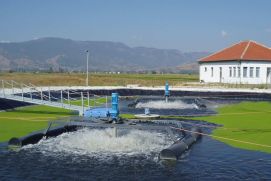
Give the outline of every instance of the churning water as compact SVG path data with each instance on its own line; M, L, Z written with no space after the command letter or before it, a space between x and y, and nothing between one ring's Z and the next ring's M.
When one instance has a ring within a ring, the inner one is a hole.
M38 144L25 146L23 149L41 152L47 154L64 154L81 155L85 155L101 159L105 157L107 158L111 156L136 155L143 155L148 156L159 153L162 149L172 144L167 135L162 133L137 130L118 130L118 135L119 136L115 137L114 128L102 129L91 129L85 128L75 132L65 133L57 137L41 140Z
M197 108L195 104L194 103L190 104L184 102L180 100L166 102L163 100L154 100L156 101L140 102L136 105L136 108L143 108L160 109L190 109Z
M36 145L30 145L23 148L18 151L7 150L5 146L0 144L0 180L22 180L26 181L39 180L83 180L87 181L92 180L153 180L157 181L168 180L238 180L271 180L271 154L254 151L243 150L235 148L208 137L204 137L192 147L184 157L176 162L175 165L165 164L158 161L158 153L172 143L164 133L140 131L136 130L118 132L120 136L115 139L113 129L96 130L83 129L76 132L63 134L55 138L43 140ZM151 104L160 104L154 108L150 108L152 113L168 115L203 114L213 113L212 110L206 109L198 110L190 107L193 101L188 100L178 101L177 109L171 108L173 107L175 101L170 101L165 109L161 108L165 102L161 100L144 100L137 106ZM126 102L122 101L121 112L134 113L144 113L144 108L127 108ZM189 109L179 109L188 105ZM209 129L202 131L209 132Z

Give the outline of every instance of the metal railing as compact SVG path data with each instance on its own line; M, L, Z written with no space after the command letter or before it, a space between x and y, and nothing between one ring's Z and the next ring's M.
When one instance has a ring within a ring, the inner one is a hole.
M90 91L79 91L71 89L59 90L53 90L49 87L45 88L46 87L39 87L32 84L19 83L15 81L11 80L9 81L5 80L1 80L1 84L2 84L0 92L0 98L4 98L6 99L36 104L44 105L78 111L81 116L87 108L93 108L106 105L104 106L108 107L108 100L107 96L104 97L88 93ZM105 101L101 101L101 97L105 99Z

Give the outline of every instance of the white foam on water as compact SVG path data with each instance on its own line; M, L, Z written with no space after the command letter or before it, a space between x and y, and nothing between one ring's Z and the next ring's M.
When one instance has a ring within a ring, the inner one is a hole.
M159 153L163 149L168 146L172 143L166 134L156 132L152 132L137 130L129 130L127 133L117 137L114 137L114 131L112 128L104 129L86 129L79 130L75 132L65 133L59 136L53 138L45 139L41 140L38 144L25 146L23 149L29 149L39 151L43 153L62 153L69 154L86 155L93 156L116 155L149 155L155 153Z
M195 104L188 104L184 102L179 100L177 101L171 101L167 102L160 100L158 101L152 101L144 102L140 102L134 107L139 108L144 108L161 109L190 109L197 108Z

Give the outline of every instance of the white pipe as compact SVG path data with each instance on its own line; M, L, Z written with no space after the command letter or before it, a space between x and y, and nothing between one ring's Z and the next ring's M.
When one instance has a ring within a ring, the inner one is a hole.
M84 101L83 92L81 92L81 96L82 106L82 114L84 114Z
M14 83L12 79L11 83L12 89L12 93L14 96Z
M3 95L5 98L5 91L4 80L2 80L2 89Z
M108 108L108 99L106 95L106 108Z
M61 102L63 108L63 92L61 88Z
M24 95L23 86L21 84L21 93L22 99L24 102Z
M41 101L43 101L43 93L42 88L40 88L41 90Z
M71 108L70 96L69 91L69 89L67 93L68 95L68 103Z
M48 92L49 100L51 103L51 98L50 87L48 87Z
M95 95L93 96L94 104L93 106L95 107L96 106L95 99Z
M87 73L86 71L87 75L86 82L86 86L88 86L89 77L88 73L89 75L89 68L88 70L89 62L89 52L87 49Z
M89 101L90 97L89 92L87 92L88 103L88 107L90 107L90 99Z

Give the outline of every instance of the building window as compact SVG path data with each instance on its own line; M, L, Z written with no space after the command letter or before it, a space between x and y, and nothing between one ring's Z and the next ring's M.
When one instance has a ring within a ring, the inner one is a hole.
M250 71L249 76L252 77L253 77L254 67L250 67Z
M239 66L238 68L238 77L242 76L241 75L241 70Z
M213 77L213 67L211 67L211 77Z
M206 66L204 70L205 70L206 73L207 71L207 67Z
M260 67L256 67L256 77L259 78L260 76Z
M233 77L236 77L236 67L233 67Z
M247 77L247 73L248 67L243 67L243 77Z
M229 77L232 77L232 67L229 67Z

